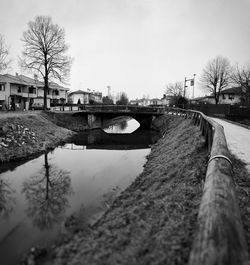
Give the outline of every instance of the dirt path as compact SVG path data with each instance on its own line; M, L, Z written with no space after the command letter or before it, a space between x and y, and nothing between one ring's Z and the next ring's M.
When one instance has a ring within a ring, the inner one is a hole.
M224 127L224 130L229 150L237 157L246 163L246 167L250 175L250 130L241 126L236 125L226 121L217 118L213 118L213 119Z

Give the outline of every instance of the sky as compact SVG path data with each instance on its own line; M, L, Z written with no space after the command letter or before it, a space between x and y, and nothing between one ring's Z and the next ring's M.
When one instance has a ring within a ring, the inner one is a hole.
M18 58L23 50L22 35L28 28L28 22L33 21L36 15L51 16L54 23L65 29L66 37L66 43L70 46L68 54L74 58L71 70L69 86L71 91L89 89L102 92L104 96L109 92L107 86L111 87L111 93L126 92L130 100L145 96L161 98L165 92L166 84L178 81L184 81L184 77L191 78L196 74L194 97L209 93L201 89L199 78L207 62L219 55L226 57L234 64L243 65L250 62L250 18L249 14L250 6L250 0L94 0L0 0L0 34L4 35L6 44L9 45L12 62L9 74L23 73L18 64ZM187 96L192 96L192 87L187 87Z

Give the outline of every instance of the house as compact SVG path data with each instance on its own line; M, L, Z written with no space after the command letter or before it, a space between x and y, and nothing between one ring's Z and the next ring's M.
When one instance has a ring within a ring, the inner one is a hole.
M79 104L77 103L84 104L89 104L90 94L90 92L82 91L83 90L78 90L76 91L70 92L68 95L68 103L75 104Z
M190 104L215 104L215 99L213 95L209 95L209 96L198 97L196 98L190 99Z
M164 94L162 100L161 98L162 104L162 105L169 106L171 106L173 104L175 96L171 95L168 95Z
M90 92L90 103L102 103L102 94L101 92L93 91L94 92Z
M102 103L102 93L100 92L94 92L88 91L79 90L71 92L68 95L68 102L72 104L82 104L97 103Z
M0 105L5 106L9 109L11 108L17 110L29 110L34 103L43 105L44 99L44 83L38 80L35 75L34 79L23 75L15 75L5 74L0 76ZM49 83L49 88L47 98L47 105L49 108L51 103L58 103L63 102L67 100L67 93L68 89L61 86L53 82Z
M131 105L144 106L149 106L150 104L150 100L145 98L143 98L141 99L132 100L128 103Z
M219 104L232 104L230 105L241 103L244 93L244 88L242 91L242 87L231 87L233 88L226 89L221 91L221 93L219 97Z
M151 99L150 100L150 105L162 105L163 104L161 99L155 98Z

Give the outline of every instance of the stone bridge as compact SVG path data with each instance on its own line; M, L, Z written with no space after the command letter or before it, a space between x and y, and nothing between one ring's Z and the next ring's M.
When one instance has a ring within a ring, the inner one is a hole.
M154 119L160 115L163 115L165 110L163 107L150 107L134 106L126 105L128 106L110 105L78 105L74 104L72 105L68 105L52 107L51 111L55 112L66 113L71 113L72 116L81 116L85 117L88 124L89 128L99 128L103 127L109 123L112 119L119 117L125 116L133 118L139 122L141 128L152 128L152 123Z

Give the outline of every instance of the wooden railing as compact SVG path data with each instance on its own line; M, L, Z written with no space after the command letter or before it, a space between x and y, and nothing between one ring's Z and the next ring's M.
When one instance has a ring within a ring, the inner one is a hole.
M177 115L192 120L195 125L199 127L205 139L210 155L208 163L204 188L198 215L198 225L189 259L189 265L223 265L248 264L248 252L236 196L233 177L232 164L225 137L223 127L202 113L195 111L172 108L166 108L166 114Z

